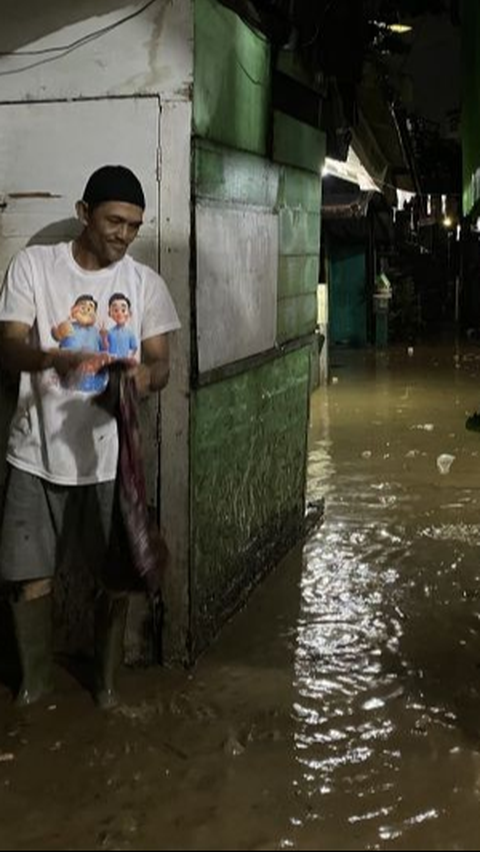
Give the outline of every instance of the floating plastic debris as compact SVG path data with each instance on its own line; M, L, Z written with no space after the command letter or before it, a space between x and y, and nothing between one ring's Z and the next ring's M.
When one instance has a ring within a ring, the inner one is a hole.
M439 472L443 475L449 475L452 465L456 458L455 456L448 454L443 454L438 457L437 461L437 465Z

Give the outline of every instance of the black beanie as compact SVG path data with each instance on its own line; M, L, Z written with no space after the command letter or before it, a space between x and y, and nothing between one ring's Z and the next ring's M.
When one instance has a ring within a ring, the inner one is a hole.
M107 201L125 202L140 207L143 211L146 205L143 189L138 179L130 169L119 165L108 165L100 168L91 175L84 190L83 201L93 208Z

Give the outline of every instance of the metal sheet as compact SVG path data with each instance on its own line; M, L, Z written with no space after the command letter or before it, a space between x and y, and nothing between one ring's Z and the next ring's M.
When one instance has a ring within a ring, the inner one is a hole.
M272 348L276 338L278 262L278 217L270 212L249 208L236 209L198 205L197 210L197 315L199 367L202 373Z

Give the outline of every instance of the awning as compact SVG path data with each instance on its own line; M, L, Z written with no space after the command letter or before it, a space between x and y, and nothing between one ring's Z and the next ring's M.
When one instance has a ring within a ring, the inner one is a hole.
M323 173L324 176L332 176L358 185L361 190L370 192L381 191L381 189L363 165L361 161L351 145L346 162L339 161L328 157L326 158Z

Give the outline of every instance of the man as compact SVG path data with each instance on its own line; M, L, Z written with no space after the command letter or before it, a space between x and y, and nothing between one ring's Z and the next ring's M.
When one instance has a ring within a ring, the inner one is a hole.
M91 176L76 210L84 230L74 242L25 248L11 262L0 297L0 366L13 374L21 374L18 408L11 427L7 457L9 468L0 550L0 580L13 588L11 601L23 679L16 703L28 706L48 693L52 686L52 582L56 567L72 535L81 533L81 548L103 586L95 609L95 696L99 705L107 708L115 705L114 676L121 657L127 608L127 594L112 591L116 584L106 585L104 567L114 539L113 509L118 453L118 437L115 419L95 401L96 394L105 384L105 367L112 358L100 344L112 297L121 293L128 302L132 333L141 343L141 353L128 362L141 397L166 386L169 374L169 333L179 328L179 320L164 281L154 271L128 257L127 251L142 226L146 200L140 183L131 171L121 166L104 166ZM85 380L100 375L102 380L98 386Z

